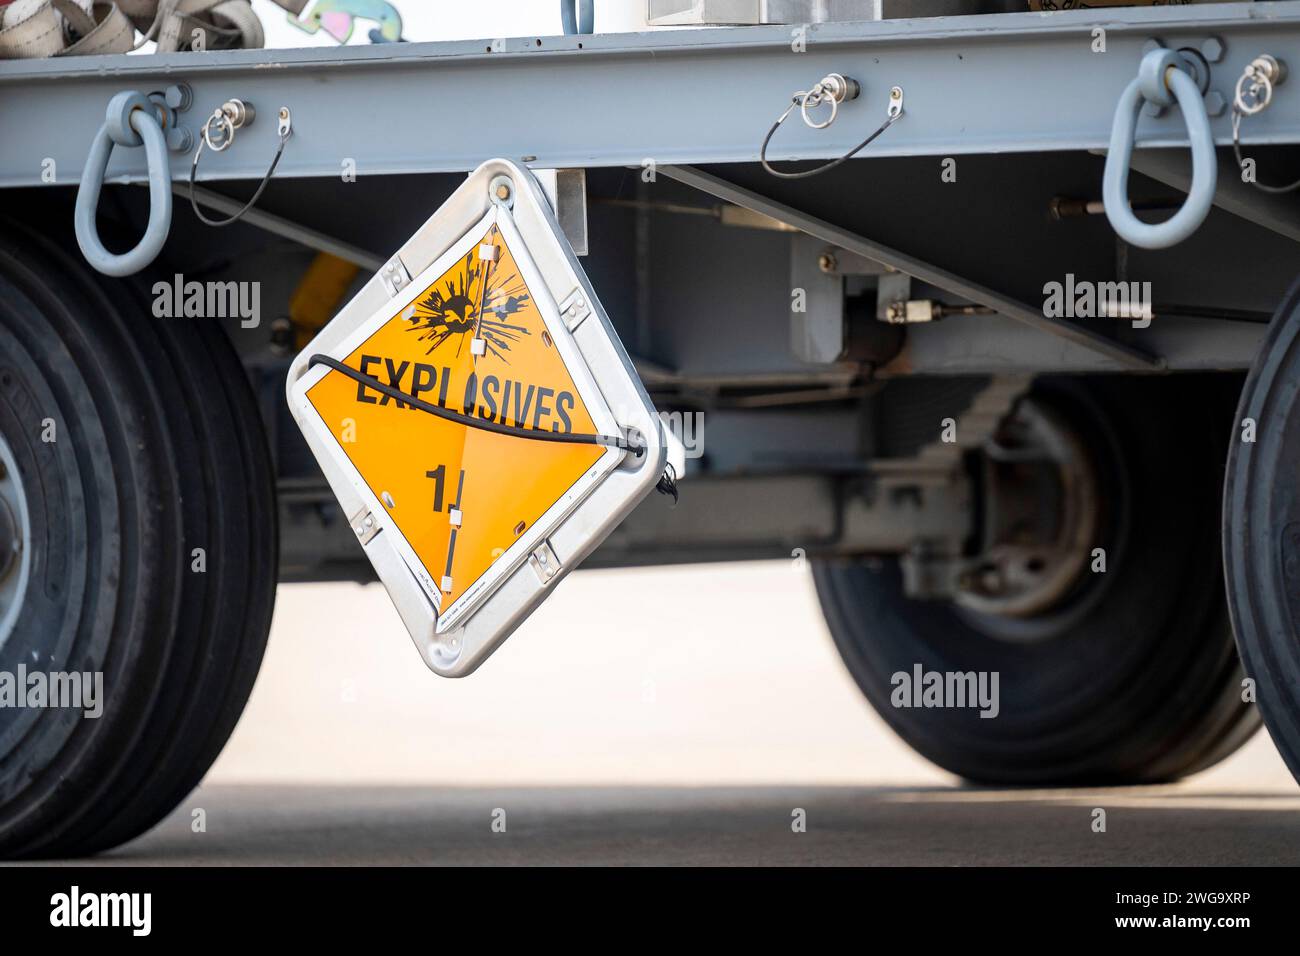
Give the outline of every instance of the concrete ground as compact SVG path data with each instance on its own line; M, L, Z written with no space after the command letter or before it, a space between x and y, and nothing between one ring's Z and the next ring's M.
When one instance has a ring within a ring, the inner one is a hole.
M155 831L102 859L103 863L768 864L1295 864L1300 858L1300 791L1263 732L1225 763L1191 780L1167 787L1087 791L995 791L966 788L900 743L862 700L829 642L806 569L796 562L585 572L573 576L476 675L454 682L427 673L381 589L348 585L284 586L264 667L244 718L204 785ZM1106 810L1106 833L1093 832L1094 809ZM807 832L792 832L801 816Z
M200 790L186 805L205 809L207 832L191 832L191 810L183 809L146 837L103 859L103 863L189 865L262 864L633 865L1187 865L1294 865L1300 857L1300 797L1244 795L1185 788L1060 793L975 791L944 788L787 786L494 788L248 785L214 785ZM1107 809L1107 832L1095 834L1091 827L1095 806ZM803 809L807 832L794 833L792 826L796 810Z

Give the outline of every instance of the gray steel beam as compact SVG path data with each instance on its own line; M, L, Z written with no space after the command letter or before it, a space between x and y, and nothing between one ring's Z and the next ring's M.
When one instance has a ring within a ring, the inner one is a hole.
M958 375L1027 372L1082 373L1115 371L1115 363L1098 353L1063 340L1056 340L1046 349L1042 337L1024 334L1024 326L1000 316L956 317L910 327L903 352L877 373L883 378L916 374ZM1256 355L1268 326L1250 323L1158 317L1142 336L1162 358L1168 371L1213 371L1248 368Z
M1115 104L1152 37L1174 47L1218 36L1226 53L1212 68L1212 86L1226 97L1248 61L1262 51L1300 64L1300 7L1284 2L1135 7L812 25L805 30L805 52L793 52L792 27L772 26L358 47L68 58L0 63L0 186L39 185L51 158L61 183L76 182L109 96L122 89L154 90L183 80L192 86L196 102L183 121L193 129L227 97L254 102L262 115L225 154L204 157L202 179L260 178L275 148L275 108L292 107L295 131L277 175L340 177L345 160L355 160L358 175L470 170L490 156L532 157L539 168L754 161L766 130L797 90L806 89L829 71L846 73L863 83L863 96L845 105L833 127L818 133L793 120L774 138L773 159L828 158L842 154L882 120L890 86L904 87L906 114L865 154L954 156L958 154L1100 148L1106 145ZM1246 123L1246 143L1300 143L1300 84L1281 86L1273 107ZM1184 146L1185 132L1178 110L1143 119L1138 135L1144 146ZM142 150L117 150L108 181L140 180L144 174ZM1227 113L1212 120L1220 143L1230 141ZM186 172L189 156L176 155L172 171L178 179ZM1094 30L1105 30L1106 53L1094 52Z
M1150 371L1163 366L1159 359L1073 322L1046 316L1042 311L938 267L733 184L711 174L689 167L666 166L659 169L659 173L716 197L789 224L810 235L890 267L988 308L1024 324L1100 354L1119 367Z
M899 552L918 540L958 542L970 534L973 511L969 505L969 487L963 480L932 489L923 497L881 494L871 501L846 492L840 478L822 474L789 474L768 476L692 477L683 483L681 500L675 507L661 495L651 495L633 511L582 566L591 568L682 562L734 561L742 559ZM323 522L318 511L300 505L330 500L328 489L314 481L281 484L281 580L292 581L374 578L345 521Z

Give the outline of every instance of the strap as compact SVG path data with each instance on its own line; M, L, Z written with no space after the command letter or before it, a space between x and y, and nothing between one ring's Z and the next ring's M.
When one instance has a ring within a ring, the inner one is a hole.
M228 24L239 34L237 46L247 49L257 49L265 46L265 37L261 19L247 0L227 0L212 9L211 15L218 25Z
M50 2L46 1L28 11L27 16L0 30L0 58L23 59L53 57L65 47L62 21ZM12 15L15 9L11 7L7 11Z
M90 55L124 53L133 49L135 30L128 17L111 0L96 0L89 15L69 0L53 0L54 4L64 15L73 33L80 38L56 55ZM76 15L70 15L68 8L78 11Z
M171 52L190 47L195 29L204 31L204 49L261 48L266 44L261 20L251 7L250 0L94 0L89 12L75 0L39 0L33 3L0 8L0 13L8 12L11 22L0 31L0 59L29 59L59 56L127 53L141 45L157 31L158 51ZM273 0L295 14L304 8L308 0ZM146 36L135 43L135 30Z
M147 33L152 25L157 13L159 5L159 0L116 0L117 4L124 14L130 19L137 30L142 33Z
M61 15L70 35L83 37L94 30L96 24L91 11L86 9L83 5L73 0L52 0L53 7Z
M144 34L148 34L159 14L160 8L166 5L165 0L115 0L123 12L130 18L137 30ZM243 26L245 34L253 34L260 30L260 20L249 5L247 9L233 13L228 9L222 11L224 17ZM203 12L203 7L190 4L181 7L179 12L186 14L195 14ZM300 10L309 0L271 0L282 6L297 4ZM257 28L251 28L246 25L250 18L257 21ZM214 8L219 4L219 0L211 0L205 6ZM244 0L236 6L246 6L249 0ZM185 30L183 36L187 37L191 35L190 30ZM264 42L250 46L263 46ZM163 10L164 17L168 15L168 11Z
M190 44L192 32L195 28L205 29L207 25L193 18L193 14L202 13L222 0L179 0L172 11L166 11L157 38L157 52L174 52Z
M43 58L64 55L88 55L128 52L132 47L134 32L131 22L111 0L96 0L89 13L72 0L44 0L31 8L27 16L0 31L0 58ZM69 34L77 39L69 43Z
M170 52L189 47L195 29L205 31L205 49L220 49L236 47L257 48L264 46L265 39L260 19L253 11L247 0L180 0L171 15L167 16L161 26L158 38L158 52Z

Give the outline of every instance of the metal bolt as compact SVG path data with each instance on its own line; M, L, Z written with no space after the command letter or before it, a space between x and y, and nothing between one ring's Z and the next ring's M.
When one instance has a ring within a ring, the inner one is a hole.
M890 91L890 97L887 112L891 118L901 115L903 108L903 98L904 94L902 88L898 86L893 86Z
M1226 109L1226 101L1223 95L1216 90L1211 90L1205 96L1205 106L1208 115L1212 117L1222 116Z
M492 202L511 208L514 203L515 185L511 178L504 174L498 174L491 179L488 185L488 191Z
M1210 37L1203 41L1200 46L1200 51L1209 63L1216 63L1221 61L1224 55L1224 43L1219 37Z
M189 152L194 146L194 134L189 128L172 126L167 129L165 136L168 149L174 152Z
M188 110L193 102L193 93L190 85L181 83L167 87L163 94L167 106L176 111L181 112Z
M826 252L818 256L818 268L824 273L835 273L838 263L834 253Z

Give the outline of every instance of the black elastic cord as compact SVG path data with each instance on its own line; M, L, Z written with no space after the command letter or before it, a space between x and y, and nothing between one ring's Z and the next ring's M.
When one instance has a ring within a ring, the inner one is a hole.
M1300 179L1285 185L1270 185L1255 180L1251 180L1251 185L1266 193L1273 194L1284 194L1300 189ZM1244 161L1239 143L1235 138L1232 144L1238 167L1244 170Z
M1232 115L1232 147L1238 168L1245 174L1245 161L1242 156L1240 140L1240 126L1246 115L1237 104L1234 104ZM1284 185L1271 185L1262 183L1256 180L1250 180L1250 184L1261 191L1270 194L1278 195L1292 192L1300 188L1300 178L1295 181Z
M765 156L771 140L784 121L785 117L777 121L767 133L760 148L760 162L764 170L773 176L783 179L803 179L829 171L853 157L883 133L903 114L899 111L890 115L883 124L847 153L841 157L809 170L797 172L784 172L774 169Z
M656 485L656 489L659 493L671 496L673 500L674 507L679 503L679 494L676 482L676 473L675 469L671 463L667 464L663 473Z
M393 399L440 418L473 428L491 432L530 440L574 444L586 444L613 447L632 452L639 458L645 452L644 446L631 444L624 438L595 434L546 432L498 423L453 411L424 401L348 366L329 356L317 353L309 358L309 367L324 365L372 389Z

